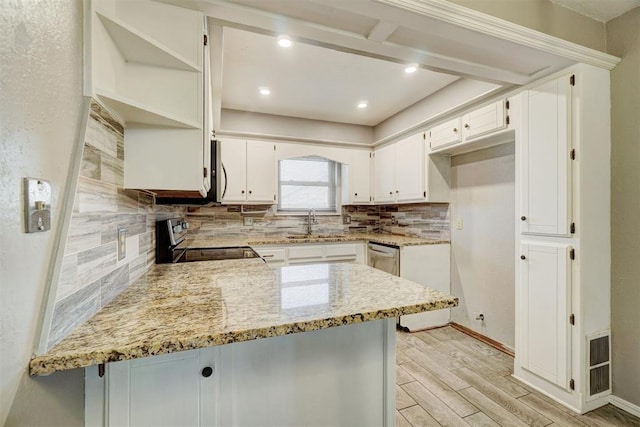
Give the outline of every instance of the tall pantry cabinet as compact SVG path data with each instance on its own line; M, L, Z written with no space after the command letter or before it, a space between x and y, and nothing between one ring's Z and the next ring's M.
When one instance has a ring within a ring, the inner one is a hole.
M609 71L580 64L527 87L515 100L520 110L520 118L516 136L517 146L516 255L516 352L514 376L580 412L585 412L608 403L606 397L610 392L610 165L610 112Z

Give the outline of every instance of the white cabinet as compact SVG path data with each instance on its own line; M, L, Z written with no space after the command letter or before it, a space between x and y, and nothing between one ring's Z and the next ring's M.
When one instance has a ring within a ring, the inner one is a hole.
M570 236L571 198L571 165L570 152L572 148L570 127L571 107L571 89L569 76L564 76L523 92L522 104L523 112L522 135L522 169L520 219L522 233L566 236Z
M352 152L352 160L349 166L349 181L348 185L349 189L348 197L344 202L347 200L352 204L358 204L369 203L371 200L371 191L370 187L371 179L371 152L369 151L353 149Z
M374 152L374 171L373 202L379 203L440 202L448 202L449 198L450 176L450 158L446 156L427 155L425 150L424 134L417 134L401 140L394 144L386 146Z
M504 128L506 126L505 115L505 101L501 100L470 112L466 114L462 117L463 128L462 129L464 139L467 140L473 139Z
M430 151L436 153L455 155L513 141L514 137L513 132L508 132L511 120L507 114L509 108L510 100L501 100L468 112L462 116L433 127L426 132L426 138L428 142Z
M215 348L204 348L139 359L110 363L106 365L105 386L105 415L104 426L174 426L178 425L201 426L217 426L217 410L216 406L218 381L217 356L219 350ZM88 380L95 381L95 373L87 372Z
M430 288L447 294L451 294L450 277L450 244L438 244L434 245L404 246L400 248L400 276ZM400 325L412 331L447 325L450 321L450 308L408 315L400 316Z
M432 128L428 131L430 147L433 150L444 146L453 144L462 141L461 118L457 118L453 119Z
M221 202L226 203L276 203L276 186L275 144L259 141L249 141L229 139L220 141L220 153L222 170L221 183Z
M564 389L569 390L571 337L570 330L571 287L570 246L566 245L540 242L534 243L523 242L520 246L520 284L518 308L520 334L523 338L518 349L520 363L523 368Z
M395 150L395 144L378 149L374 153L374 161L373 200L378 203L391 202L395 201L395 193L396 189L395 182L396 165Z
M88 40L86 47L87 66L85 80L85 93L95 98L124 124L124 185L128 188L180 191L185 195L205 195L210 185L210 134L208 76L208 46L205 46L206 22L201 12L145 0L133 2L127 1L95 1L90 2L86 21ZM171 33L165 30L171 26Z
M276 246L254 246L253 249L271 265L276 266L323 263L330 262L353 262L365 264L365 244L361 242L353 242L345 243L341 242L333 243L321 243L297 244L293 243L288 245Z

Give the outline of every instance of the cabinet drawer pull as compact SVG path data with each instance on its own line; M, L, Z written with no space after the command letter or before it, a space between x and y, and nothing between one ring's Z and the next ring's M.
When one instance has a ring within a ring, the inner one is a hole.
M526 216L521 216L520 220L521 218L521 221L525 221L527 219Z
M520 258L522 260L526 260L526 256L525 255L521 255Z
M210 367L206 367L202 369L201 374L202 376L206 378L210 377L213 373L213 369Z
M262 255L262 258L270 258L274 257L274 254L271 254L267 255Z

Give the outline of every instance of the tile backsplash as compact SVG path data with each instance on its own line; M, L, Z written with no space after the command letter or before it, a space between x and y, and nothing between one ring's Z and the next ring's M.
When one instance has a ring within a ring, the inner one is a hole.
M317 217L319 223L312 226L312 232L317 234L367 232L379 232L427 238L450 239L449 224L449 204L421 204L371 206L342 206L342 215L321 215ZM294 216L276 215L274 206L244 206L244 214L239 205L209 207L191 207L187 209L187 219L190 223L189 238L241 237L246 238L277 238L290 233L305 233L307 229L307 215ZM250 218L252 225L244 225L245 218ZM343 219L348 217L351 222L344 224Z
M59 277L54 310L48 340L49 348L66 336L69 332L104 306L148 270L155 261L155 221L183 213L185 209L153 205L153 197L143 192L123 189L124 151L123 127L105 110L97 103L92 101L86 132L74 206L67 236L61 272ZM126 229L127 245L126 258L117 260L117 231L121 228Z

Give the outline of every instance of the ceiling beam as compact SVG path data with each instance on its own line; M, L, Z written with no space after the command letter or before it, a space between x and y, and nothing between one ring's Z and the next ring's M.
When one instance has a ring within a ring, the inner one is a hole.
M161 0L164 2L194 8L202 11L210 18L210 22L273 36L285 33L290 35L295 40L318 46L403 64L414 63L426 69L504 85L524 85L532 79L529 75L430 52L405 46L388 43L381 43L368 39L363 35L333 28L219 0L193 0L188 2L177 0Z
M376 42L380 43L386 41L389 36L398 28L398 25L393 23L387 22L380 20L369 33L366 39Z

